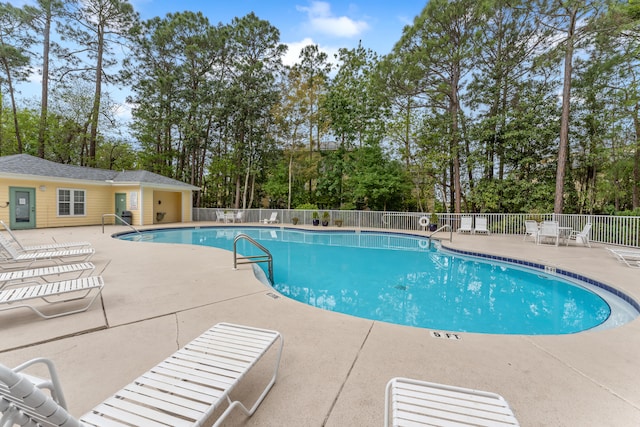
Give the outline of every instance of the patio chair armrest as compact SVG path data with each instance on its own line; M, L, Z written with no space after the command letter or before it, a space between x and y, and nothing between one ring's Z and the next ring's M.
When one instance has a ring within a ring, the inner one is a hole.
M35 358L21 364L13 369L16 372L20 372L31 366L38 364L44 364L48 371L48 378L44 378L22 372L26 376L32 381L37 388L49 390L54 401L67 410L66 401L62 389L58 374L54 364L50 359L44 358Z

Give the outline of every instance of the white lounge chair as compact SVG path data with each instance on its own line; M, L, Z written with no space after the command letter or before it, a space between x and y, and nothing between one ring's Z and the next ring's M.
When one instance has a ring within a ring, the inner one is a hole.
M48 261L59 262L63 259L67 259L71 258L80 261L87 261L95 253L95 249L91 248L81 248L61 250L32 252L28 251L20 251L11 245L9 241L4 238L4 236L0 235L0 249L2 250L0 254L0 269L7 269L1 264L23 264L27 263L29 265L34 262L44 260Z
M270 218L262 220L265 224L269 224L278 223L279 221L277 218L278 213L276 212L272 212Z
M544 239L550 239L555 241L555 245L558 246L560 237L559 224L557 221L543 221L540 227L538 235L537 243L539 244Z
M216 325L77 420L67 412L63 394L54 366L49 360L51 380L27 375L22 372L30 361L12 370L0 363L0 412L4 413L2 425L38 425L71 427L94 426L201 426L227 401L228 406L213 425L218 427L234 408L239 407L248 416L252 415L275 383L282 351L283 341L279 332L224 323ZM279 339L280 343L273 376L264 390L249 410L240 402L231 400L230 393L238 385L245 375ZM45 384L49 390L53 389L53 397L47 396L35 383Z
M535 220L526 220L525 223L525 234L523 240L524 241L526 241L527 237L531 236L536 243L537 241L539 229L538 224Z
M245 211L238 211L235 215L233 222L241 223L243 222L244 212Z
M67 277L73 275L71 278L79 278L82 274L90 275L95 269L95 265L90 262L82 263L55 265L32 269L25 269L0 272L0 290L8 285L18 283L22 285L32 282L37 283L49 283L60 280L61 276ZM50 276L55 276L56 280L50 280Z
M473 233L476 234L485 234L489 235L490 231L487 226L487 218L485 217L477 217L475 221L475 227Z
M588 246L590 249L590 241L589 236L592 224L587 222L581 231L571 231L571 232L567 241L567 246L570 240L574 240L578 243Z
M640 268L640 250L636 250L629 248L608 248L607 246L606 250L610 253L618 260L626 264L627 266L635 268Z
M392 426L416 426L420 425L439 426L520 426L508 403L502 396L494 393L404 378L393 378L387 384L385 396L385 427Z
M24 246L17 238L11 229L4 222L0 220L0 224L10 236L12 240L18 248L19 250L26 251L32 251L53 250L69 248L87 247L92 245L90 242L83 241L73 242L61 242L28 246Z
M460 226L457 231L459 233L463 233L467 232L471 234L473 231L473 218L471 217L462 217Z
M10 287L0 290L0 311L3 311L20 308L28 308L43 318L52 318L86 311L92 304L100 294L105 283L100 275L88 277L57 282L17 287ZM83 306L79 308L74 307L69 310L64 311L53 314L46 314L39 308L31 304L32 300L40 299L45 302L50 306L86 298L94 291L93 297Z
M221 222L225 223L226 221L225 213L221 210L216 210L216 214L217 222Z

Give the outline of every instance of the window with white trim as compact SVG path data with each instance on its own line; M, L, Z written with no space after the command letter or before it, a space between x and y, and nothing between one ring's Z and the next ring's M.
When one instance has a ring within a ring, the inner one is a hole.
M58 216L85 216L85 190L68 189L60 188L58 190Z

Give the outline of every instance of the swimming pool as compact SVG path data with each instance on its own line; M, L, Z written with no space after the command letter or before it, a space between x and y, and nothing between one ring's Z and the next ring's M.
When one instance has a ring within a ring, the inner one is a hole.
M155 242L196 244L232 250L235 236L244 233L260 242L274 255L274 288L285 296L316 307L374 320L446 331L506 334L569 334L597 327L611 317L611 303L616 297L589 285L568 280L553 274L504 262L483 259L444 251L429 245L426 239L416 236L374 232L330 231L319 232L267 227L228 227L216 227L156 230L143 232L144 239ZM238 253L245 255L259 255L257 248L242 239L238 244ZM130 240L140 239L140 235L129 234L118 237Z

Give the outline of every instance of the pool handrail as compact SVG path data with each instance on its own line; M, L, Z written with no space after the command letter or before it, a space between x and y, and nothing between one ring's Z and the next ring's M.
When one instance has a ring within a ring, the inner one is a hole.
M428 235L429 242L430 240L431 242L431 237L437 233L447 228L449 229L450 233L450 237L449 239L451 243L452 241L453 229L450 224L446 224L442 226L435 231Z
M251 264L264 262L268 262L268 271L270 283L274 284L273 263L273 257L269 250L253 238L244 233L240 233L234 238L233 247L234 266L232 267L236 270L238 264ZM237 242L240 240L246 240L265 253L263 255L245 256L237 257ZM246 260L242 261L238 262L238 260Z
M128 223L119 216L116 214L103 214L102 217L102 234L104 234L104 228L105 224L104 220L106 216L111 216L116 218L120 220L122 224L120 225L125 225L127 226L136 232L136 233L141 234L139 230L138 230L130 224Z

